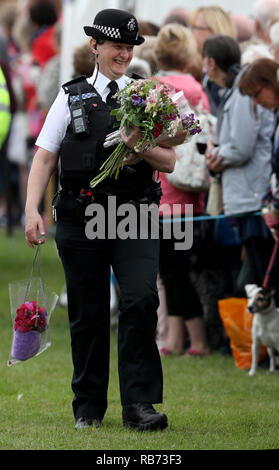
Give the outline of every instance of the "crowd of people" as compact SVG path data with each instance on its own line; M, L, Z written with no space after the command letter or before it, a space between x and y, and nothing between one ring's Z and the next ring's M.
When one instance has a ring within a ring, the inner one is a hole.
M174 240L161 240L159 272L157 282L160 300L158 311L157 344L162 356L171 354L199 356L207 356L212 351L229 351L228 342L218 310L218 300L225 297L244 296L244 283L262 284L278 231L276 224L268 227L267 203L278 210L278 188L276 178L278 171L278 142L277 117L279 89L279 1L271 0L256 1L250 18L237 14L231 14L218 6L197 7L192 9L178 8L171 10L160 25L139 20L139 34L145 37L145 42L134 49L134 56L128 69L128 74L136 73L144 78L152 78L183 92L193 109L202 108L217 118L216 142L207 142L205 156L211 177L218 178L222 185L224 218L216 218L194 221L194 242L192 248L182 253L174 249ZM0 65L9 91L11 120L9 132L1 145L0 174L0 225L24 225L24 211L28 175L35 151L35 143L49 110L61 87L60 78L61 30L63 23L62 0L28 0L23 10L16 0L4 3L0 10ZM160 176L163 194L160 204L193 204L193 217L206 215L208 192L182 191L171 184L164 172ZM95 66L95 57L86 41L73 52L73 75L91 77ZM58 181L55 174L50 181L40 209L50 230L53 225L50 208L52 197L57 189ZM276 300L279 307L279 291L277 270L278 259L270 280L276 291ZM258 214L265 206L264 217Z
M4 73L9 91L11 104L10 109L12 119L8 137L1 149L0 194L0 220L1 226L9 226L24 225L24 209L28 174L34 153L34 145L43 123L47 112L59 90L60 85L59 76L59 64L61 33L61 22L62 2L54 0L50 2L40 2L29 0L23 8L19 6L17 1L2 2L0 10L0 55L1 67Z

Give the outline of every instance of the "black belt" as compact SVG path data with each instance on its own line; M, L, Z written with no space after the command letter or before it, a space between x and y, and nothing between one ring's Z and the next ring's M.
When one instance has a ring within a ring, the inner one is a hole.
M76 201L75 217L78 217L78 219L83 219L86 224L87 222L87 218L85 214L86 207L94 202L102 204L105 208L107 204L109 196L115 196L117 199L117 206L128 203L133 204L136 208L140 208L140 204L149 204L156 203L158 206L158 202L154 200L154 194L150 194L150 196L137 197L134 199L126 199L120 196L114 194L110 194L103 192L96 192L94 189L94 193L91 189L82 189L79 191L75 189L73 190L63 188L57 192L53 199L52 204L52 208L54 221L57 221L57 211L61 197L61 196L65 195L71 197L73 201Z
M84 207L94 202L99 203L97 202L103 203L107 201L109 196L115 196L117 200L120 204L129 203L137 205L140 204L150 204L154 202L153 194L138 196L140 195L129 197L131 198L126 198L120 195L104 192L93 190L89 188L83 188L79 190L73 190L61 188L60 194L65 194L76 198L79 203Z

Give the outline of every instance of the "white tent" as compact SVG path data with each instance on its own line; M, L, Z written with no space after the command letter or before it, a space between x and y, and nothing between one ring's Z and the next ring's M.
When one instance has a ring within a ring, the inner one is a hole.
M72 62L73 60L73 53L75 48L88 41L89 39L85 34L83 30L83 26L92 24L94 18L97 12L105 8L119 8L120 0L64 0L63 5L63 20L62 39L61 62L61 84L71 79L73 70Z

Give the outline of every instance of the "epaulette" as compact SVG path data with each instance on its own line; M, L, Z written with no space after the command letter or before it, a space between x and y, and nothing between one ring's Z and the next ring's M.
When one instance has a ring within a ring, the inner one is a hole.
M62 85L63 90L64 88L65 93L69 93L69 89L72 85L76 85L77 83L82 82L87 79L85 75L81 75L81 76L76 77L73 79L69 81Z
M131 78L135 80L137 80L144 79L144 78L136 73L133 72L130 77Z

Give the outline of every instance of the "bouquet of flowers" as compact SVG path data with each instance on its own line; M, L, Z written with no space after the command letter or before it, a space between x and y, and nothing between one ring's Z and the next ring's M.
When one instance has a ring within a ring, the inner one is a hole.
M29 302L26 302L19 307L16 311L16 316L14 322L14 331L11 356L19 360L25 360L35 355L40 350L40 334L45 331L47 326L46 309L40 307L36 301Z
M47 323L46 322L46 309L40 307L36 301L32 301L30 302L26 302L19 307L16 311L16 315L14 323L14 331L19 330L24 333L32 330L41 332L45 331Z
M58 299L58 295L48 290L44 285L41 274L37 277L33 277L33 269L40 246L39 244L34 259L30 277L28 280L15 282L9 284L10 301L13 330L12 344L8 366L20 361L24 361L44 351L51 345L50 334L50 318Z
M118 144L116 148L100 168L100 173L90 182L90 186L93 188L106 178L115 174L115 179L117 179L121 165L126 157L132 151L121 140L121 130L125 128L127 136L134 125L141 129L142 135L134 149L136 153L144 151L161 143L168 146L178 145L190 139L192 135L201 132L199 120L195 118L182 91L177 93L165 85L150 79L151 80L138 80L131 83L115 95L120 104L119 108L110 112L116 117L116 121L120 123L119 130L108 135L103 147L109 147L113 145Z

